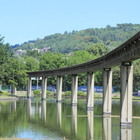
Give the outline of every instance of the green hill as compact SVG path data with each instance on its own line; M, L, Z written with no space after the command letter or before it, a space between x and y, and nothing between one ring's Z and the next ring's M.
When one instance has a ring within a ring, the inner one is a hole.
M42 48L51 47L51 50L53 53L58 52L63 54L73 52L79 50L85 50L88 45L95 43L103 43L111 50L115 48L132 36L140 30L140 24L134 24L128 23L130 24L117 24L117 26L116 27L112 27L109 25L108 25L104 28L91 28L79 31L73 31L69 33L66 31L65 30L64 34L57 33L53 35L46 36L42 39L38 39L31 41L26 42L20 45L11 46L13 49L15 51L19 49L23 49L24 50L36 48L40 49Z

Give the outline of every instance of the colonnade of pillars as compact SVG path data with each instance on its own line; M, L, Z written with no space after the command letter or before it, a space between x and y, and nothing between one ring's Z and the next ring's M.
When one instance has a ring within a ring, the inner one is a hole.
M121 93L120 104L121 108L120 113L121 111L120 118L121 116L120 123L122 125L131 125L132 123L132 102L133 84L133 67L130 62L127 63L123 62L120 69L121 73L120 75L121 83ZM111 115L112 96L112 72L111 68L106 68L104 69L103 70L103 115ZM94 108L94 75L92 72L88 72L90 73L87 73L87 109L90 110ZM71 100L71 104L72 106L76 106L77 104L77 99L78 81L78 76L76 75L72 75L72 80L71 89L72 93ZM57 83L56 88L57 86L56 96L56 100L57 102L61 102L62 100L62 76L57 76ZM47 77L42 77L42 100L46 100ZM31 77L28 82L28 85L27 98L30 98L31 96Z

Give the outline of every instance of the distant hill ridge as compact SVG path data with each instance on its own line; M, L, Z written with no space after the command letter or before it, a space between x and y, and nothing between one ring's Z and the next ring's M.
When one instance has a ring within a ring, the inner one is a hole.
M12 50L15 51L20 49L24 50L37 48L38 49L46 48L48 47L52 48L49 50L53 52L53 53L58 52L63 54L73 52L79 50L85 50L88 45L95 43L102 43L106 45L111 50L115 48L121 44L136 33L140 30L140 24L135 24L127 23L125 24L117 24L117 26L116 27L112 27L109 25L108 25L104 28L91 28L79 31L77 31L73 30L73 31L69 33L66 31L65 30L64 34L57 33L52 35L46 36L42 39L30 40L32 41L24 42L23 44L19 45L17 44L13 46L11 46Z

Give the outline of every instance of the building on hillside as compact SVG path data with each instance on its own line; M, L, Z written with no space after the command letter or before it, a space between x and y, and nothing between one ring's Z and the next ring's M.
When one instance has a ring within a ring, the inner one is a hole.
M26 53L26 50L24 50L20 49L22 50L17 50L15 53L15 55L21 55Z

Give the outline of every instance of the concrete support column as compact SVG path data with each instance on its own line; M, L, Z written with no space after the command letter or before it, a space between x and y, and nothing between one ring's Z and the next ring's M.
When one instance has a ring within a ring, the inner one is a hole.
M112 73L111 69L104 69L103 72L103 115L111 115L111 111L112 99Z
M121 69L121 91L120 106L120 122L121 126L131 126L132 124L132 102L133 86L133 66L131 66L131 62L128 63L124 62L123 64L122 62Z
M94 104L94 74L92 73L88 73L87 76L87 109L89 110L93 110Z
M27 94L27 98L31 98L31 91L32 83L31 76L28 81Z
M77 105L77 97L78 83L78 76L76 75L72 75L72 81L71 94L72 94L71 99L71 105Z
M57 83L56 96L56 102L61 102L62 100L62 76L57 76Z
M16 87L12 85L11 88L11 95L16 95Z
M47 78L46 77L42 77L42 100L46 100L46 96L47 84Z

